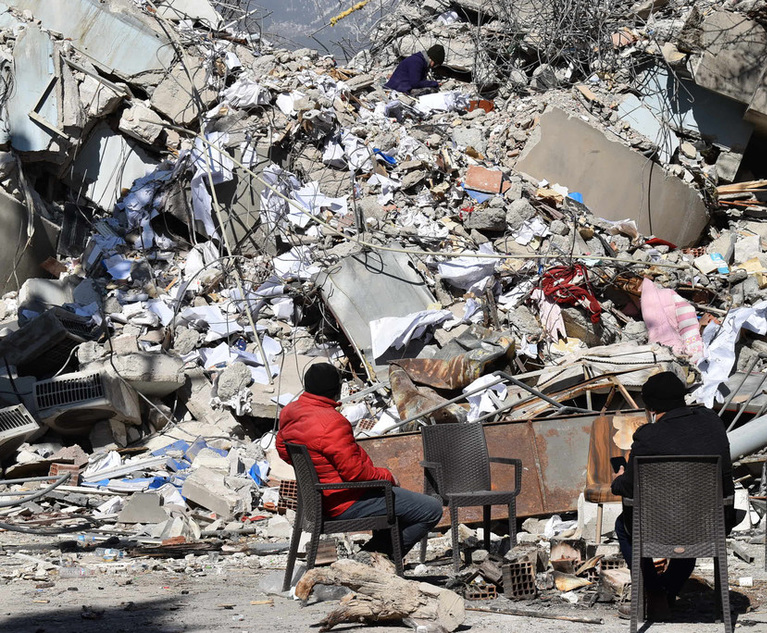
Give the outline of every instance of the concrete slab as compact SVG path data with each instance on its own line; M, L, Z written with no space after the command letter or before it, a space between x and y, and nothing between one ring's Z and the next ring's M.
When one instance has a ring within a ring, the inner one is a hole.
M85 183L84 194L90 201L107 211L111 211L124 190L129 189L135 180L154 170L158 163L139 147L119 134L113 132L107 124L102 122L96 127L72 165L72 170L66 169L62 175L73 187L78 188L79 181Z
M739 156L737 165L750 140L754 126L743 119L747 109L744 105L700 86L689 80L679 79L662 67L653 67L639 74L635 84L642 97L630 95L619 105L618 111L622 119L630 123L632 127L651 140L665 142L666 155L673 154L679 142L671 130L687 135L697 136Z
M629 217L637 221L640 232L660 237L683 247L696 242L708 221L707 210L698 192L677 178L668 176L661 167L578 118L570 118L563 110L551 109L543 115L518 162L517 169L539 180L546 179L582 193L586 205L597 216L610 220L620 220Z
M207 0L166 0L161 4L158 3L157 10L159 16L176 21L190 19L196 20L213 29L217 29L221 26L222 18L215 10Z
M202 104L205 109L211 105L218 96L217 92L207 87L206 68L197 57L186 55L183 61L175 65L169 73L162 80L152 94L151 101L152 107L169 118L178 125L187 126L194 122L200 113L198 104Z
M129 499L117 517L117 521L121 523L159 523L168 520L169 516L167 512L162 508L160 503L161 499L159 495L152 493L134 493Z
M104 2L97 0L68 0L64 2L52 2L48 0L8 0L7 4L20 10L30 10L45 28L60 32L81 52L88 56L104 70L128 79L147 73L162 71L170 66L174 56L174 48L168 38L143 15L130 0L111 0Z
M34 232L29 247L22 252L25 243L30 215L26 206L0 189L0 225L3 229L0 233L0 270L8 272L0 277L0 293L16 290L28 279L34 277L50 277L49 273L39 265L49 257L56 257L56 246L60 229L43 218L37 213L32 214L34 225ZM8 274L13 271L13 275Z
M767 31L758 23L741 14L727 11L715 11L704 19L700 28L699 41L702 52L693 63L693 73L695 82L699 85L746 104L751 103L753 95L760 86L764 86L764 70L767 65Z
M187 477L182 488L182 493L185 498L194 503L214 512L222 518L228 519L239 513L251 511L250 494L246 495L231 489L226 484L224 475L217 471L203 467L201 467Z
M344 258L335 266L319 275L317 285L321 290L322 297L343 330L358 351L371 379L377 374L382 380L388 377L388 361L394 358L415 357L424 343L413 340L410 345L400 350L390 350L377 359L373 357L370 321L384 317L401 317L428 309L435 304L436 300L407 255L383 251L376 253L361 253Z
M48 35L35 26L29 25L17 38L13 51L15 63L14 87L8 101L8 119L12 147L23 152L37 152L47 150L56 133L30 118L29 113L36 110L38 115L53 126L58 128L58 93L54 90L49 90L51 84L56 78L53 43Z

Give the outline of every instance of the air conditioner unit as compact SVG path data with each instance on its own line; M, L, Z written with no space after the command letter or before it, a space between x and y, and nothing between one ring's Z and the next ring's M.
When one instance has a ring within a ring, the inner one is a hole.
M4 458L17 450L19 446L40 429L40 424L33 418L24 405L20 404L0 409L0 458Z
M92 324L91 320L55 306L27 323L18 330L0 339L0 359L4 358L7 363L16 366L19 375L26 376L30 375L40 378L56 373L65 365L75 347L81 343L98 337L100 329Z
M87 432L96 422L108 419L115 419L128 424L141 425L140 407L137 393L123 381L104 372L76 372L37 382L35 386L35 402L40 420L50 427L63 434L69 435Z

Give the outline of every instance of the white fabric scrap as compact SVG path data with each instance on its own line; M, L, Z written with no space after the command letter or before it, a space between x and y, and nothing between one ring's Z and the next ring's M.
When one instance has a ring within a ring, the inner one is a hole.
M467 417L468 421L472 422L478 419L482 415L496 410L497 408L495 403L489 394L493 392L499 401L505 400L508 392L506 387L502 382L489 386L484 390L466 397L470 405L470 410ZM477 389L484 387L498 379L492 375L486 375L477 379L463 389L463 393L468 393Z
M287 116L295 116L297 112L294 107L296 102L305 97L305 94L298 91L294 91L290 93L282 93L276 97L276 106Z
M536 217L530 220L526 221L520 229L511 232L512 236L519 245L527 245L537 237L546 237L550 234L550 230L542 220Z
M469 106L469 98L465 95L458 91L449 91L428 94L420 96L415 107L419 111L424 114L429 114L436 111L442 111L446 112L455 111L467 110Z
M269 90L258 83L246 77L240 77L234 84L222 91L221 95L224 100L234 107L240 109L245 109L270 103L271 97Z
M453 314L448 310L424 310L401 317L385 317L371 321L370 325L373 358L378 358L390 348L400 349L407 345L411 340L420 338L429 327L439 324L451 318Z
M297 277L302 280L308 280L314 275L320 272L320 268L312 264L311 249L306 246L296 246L287 253L272 260L273 267L276 275L281 278L292 277Z
M463 256L450 259L438 265L439 275L453 286L466 290L481 291L492 277L494 273L496 262L494 258L470 257ZM481 245L477 254L490 254L494 252L492 246L486 243Z
M705 349L703 359L696 365L702 374L703 383L692 395L695 401L703 403L706 407L712 407L715 401L722 402L724 397L719 393L719 386L727 381L735 361L735 345L740 335L741 328L762 335L767 334L767 301L761 301L750 307L743 307L730 311L720 326L710 322L703 331L703 338Z
M356 171L360 170L366 173L371 171L373 167L372 153L363 140L348 131L343 131L341 138L341 143L343 146L345 155L348 165L350 171Z

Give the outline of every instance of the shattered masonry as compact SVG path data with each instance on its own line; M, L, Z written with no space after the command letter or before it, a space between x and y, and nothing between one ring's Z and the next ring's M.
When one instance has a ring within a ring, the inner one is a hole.
M599 572L618 597L627 581L610 556L595 560L562 541L545 561L535 544L559 534L594 540L596 505L583 500L592 424L604 410L626 451L642 405L638 387L660 368L686 378L694 401L715 407L726 421L742 485L737 503L747 511L741 532L764 524L764 504L751 507L748 496L764 496L767 394L767 165L762 158L767 135L767 2L668 1L612 2L568 25L556 21L556 1L400 1L347 63L309 49L281 50L249 25L244 12L209 1L11 0L0 7L0 197L2 296L0 303L0 455L6 480L71 473L45 500L18 499L21 506L62 524L89 517L146 542L187 543L218 535L288 539L296 496L292 470L273 450L273 428L280 409L300 393L303 370L318 359L333 359L345 374L342 411L375 461L392 469L409 488L421 489L419 425L452 421L485 422L493 442L515 446L527 469L517 511L528 534L499 567L479 553L462 583L522 600L546 591L569 591ZM399 60L440 41L447 51L438 92L416 96L393 93L381 87ZM431 539L430 557L446 553L450 538ZM462 542L476 545L475 533L463 525ZM578 512L574 524L557 515ZM583 46L561 40L565 31Z

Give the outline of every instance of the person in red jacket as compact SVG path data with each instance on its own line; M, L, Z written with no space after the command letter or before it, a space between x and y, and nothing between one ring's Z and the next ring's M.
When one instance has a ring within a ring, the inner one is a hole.
M304 375L304 391L297 400L287 405L281 412L276 445L280 458L291 463L284 443L301 444L307 446L321 484L371 480L386 480L392 482L395 508L401 532L403 556L437 524L443 515L442 503L433 497L401 488L396 478L388 469L375 466L365 451L356 441L349 421L338 411L341 382L338 370L329 363L319 363L309 366ZM366 516L385 514L386 509L383 491L345 490L323 490L323 512L327 517L335 519L354 519ZM383 553L392 556L391 543L388 531L375 532L363 549Z

